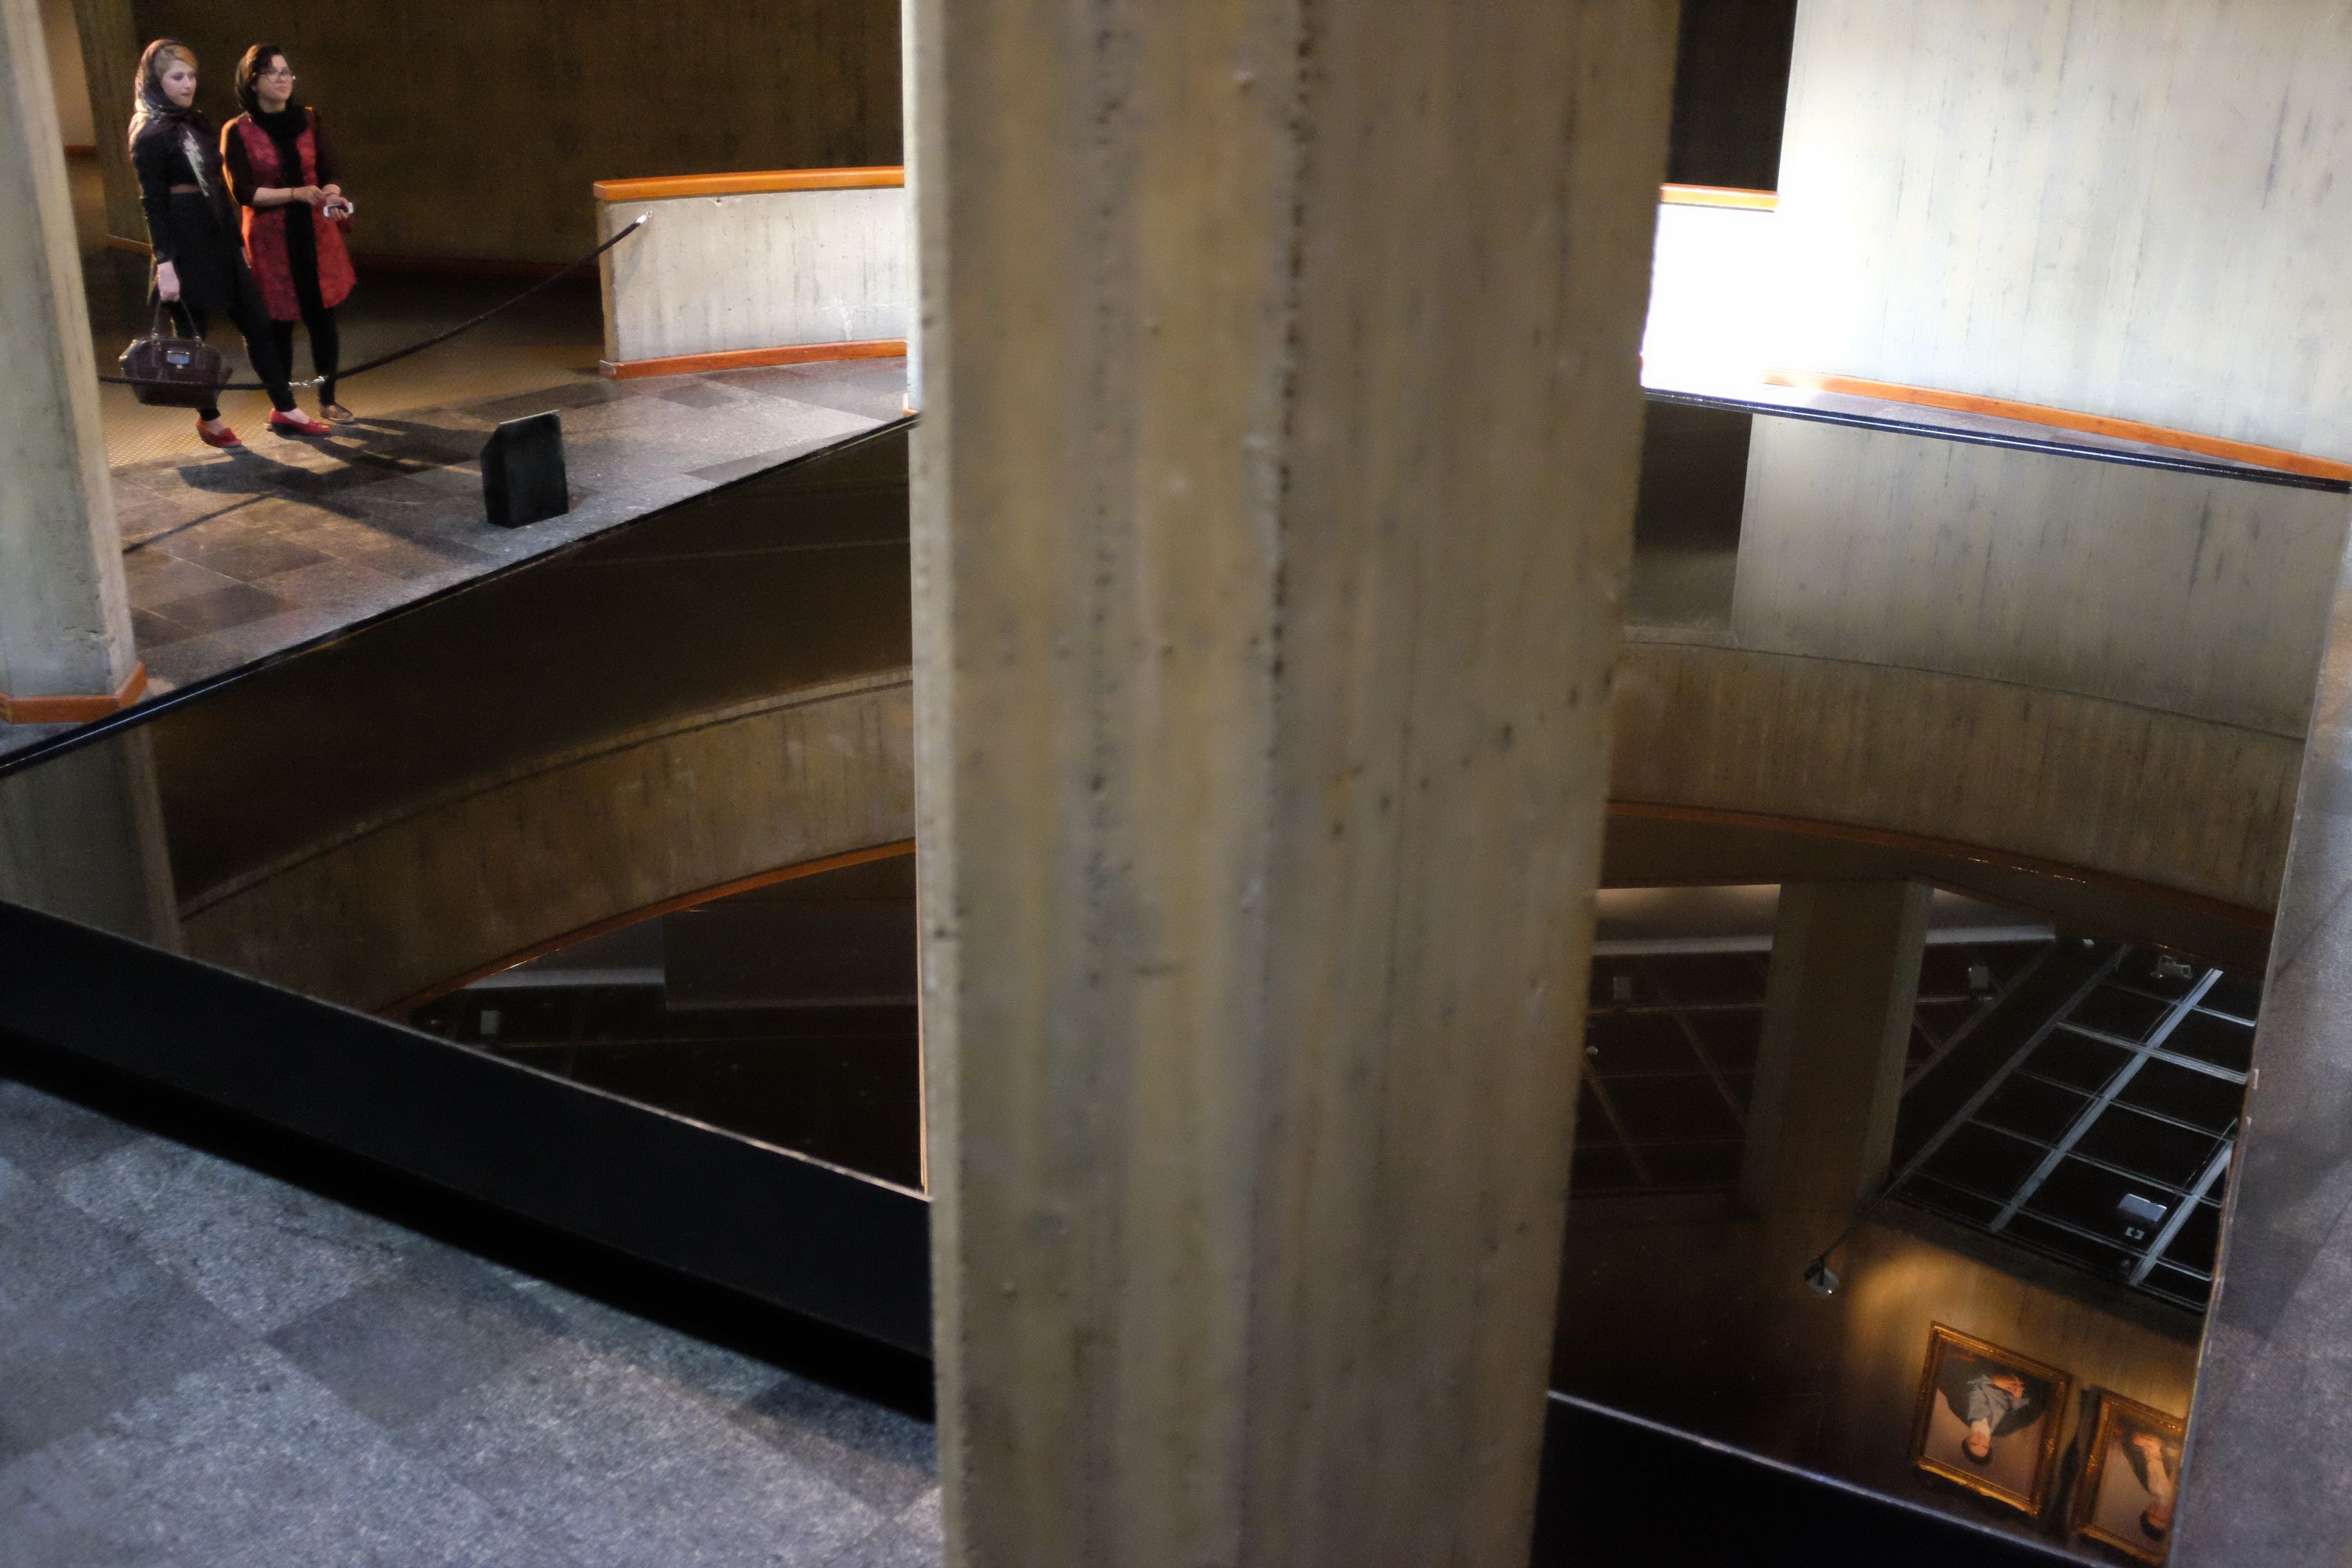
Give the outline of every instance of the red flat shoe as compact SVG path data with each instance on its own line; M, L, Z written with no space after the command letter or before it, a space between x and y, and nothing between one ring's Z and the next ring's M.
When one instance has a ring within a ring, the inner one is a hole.
M271 411L267 421L275 433L288 437L320 437L333 434L331 426L309 417L298 411Z
M207 447L223 449L242 448L244 444L232 429L223 424L216 432L206 429L204 422L200 418L195 430L199 437Z

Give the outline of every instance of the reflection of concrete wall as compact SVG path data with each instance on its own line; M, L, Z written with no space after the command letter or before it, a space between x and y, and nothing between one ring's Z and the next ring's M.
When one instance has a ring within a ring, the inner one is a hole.
M869 188L780 191L599 204L600 237L610 237L645 214L653 220L638 237L604 258L606 360L619 362L785 346L906 339L913 303L906 191L898 185Z
M48 50L52 85L57 101L62 139L69 147L92 144L94 141L93 121L72 0L40 0L39 14Z
M1628 643L1615 688L1612 798L1782 816L1948 839L2133 879L2265 911L2275 903L2301 762L2302 743L2286 737L2107 700L1990 679L1647 637Z
M479 782L343 832L205 893L184 912L192 954L299 991L362 1007L382 1007L568 932L734 879L912 837L911 709L905 675L849 681L677 721Z
M0 899L171 950L181 944L151 745L145 731L131 731L108 742L82 747L0 780Z
M1896 1494L1925 1494L1929 1485L1908 1469L1906 1447L1930 1325L1937 1321L2069 1372L2076 1394L2094 1384L2185 1417L2196 1373L2195 1344L2183 1335L2163 1334L1897 1230L1872 1226L1860 1233L1845 1255L1844 1319L1832 1421L1825 1425L1822 1461L1832 1473ZM2071 1394L2061 1447L2074 1441L2081 1401Z
M1974 675L2130 702L2299 739L2304 734L2350 504L2343 496L1768 417L1753 424L1734 599L1733 634L1747 647Z
M1571 1207L1554 1381L1565 1390L1893 1494L1929 1500L1952 1496L1909 1468L1908 1441L1930 1325L1937 1321L2070 1372L2079 1389L2097 1384L2173 1414L2185 1414L2196 1371L2192 1325L2183 1317L2168 1333L2152 1325L2161 1310L2118 1302L2113 1310L1885 1225L1865 1226L1836 1255L1842 1291L1824 1300L1803 1285L1803 1267L1835 1232L1723 1216L1636 1223L1645 1200L1603 1199ZM2061 1446L2073 1442L2080 1402L2070 1399Z
M594 243L590 183L604 178L897 163L901 129L897 0L820 0L784 7L740 0L669 7L592 0L563 5L356 5L293 7L254 0L131 0L141 40L163 34L187 39L204 58L203 103L221 120L232 112L231 74L239 53L263 38L287 47L301 77L299 93L330 118L348 167L344 182L362 205L353 243L362 252L433 257L566 260Z
M2341 352L2352 326L2352 210L2342 184L2352 144L2352 0L1808 0L1800 7L1780 168L1782 239L1790 269L1781 362L1800 367L2021 399L2344 458L2352 457L2352 359Z
M126 143L137 58L145 40L138 35L131 0L70 0L86 87L85 97L91 109L93 138L102 175L107 230L113 237L145 241L144 224Z

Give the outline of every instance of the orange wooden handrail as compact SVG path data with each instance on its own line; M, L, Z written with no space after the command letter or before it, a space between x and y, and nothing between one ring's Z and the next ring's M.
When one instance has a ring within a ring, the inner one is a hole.
M2352 464L2289 450L2162 426L2126 418L2085 413L1988 395L1950 392L1860 377L1775 369L1764 376L1769 384L1864 397L1958 412L1982 415L2166 447L2302 476L2352 482Z
M682 197L801 191L903 186L906 178L903 166L862 167L774 171L604 180L593 184L594 198L603 202L630 202Z
M1703 185L1667 184L1661 186L1661 205L1702 206L1765 211L1777 210L1778 194L1774 191Z

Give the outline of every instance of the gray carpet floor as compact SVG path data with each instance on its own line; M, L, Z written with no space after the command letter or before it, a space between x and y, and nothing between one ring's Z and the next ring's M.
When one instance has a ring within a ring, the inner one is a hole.
M910 1568L940 1561L933 1429L920 1421L653 1323L299 1188L18 1083L0 1079L0 1563L9 1568L338 1564L805 1564L826 1568Z

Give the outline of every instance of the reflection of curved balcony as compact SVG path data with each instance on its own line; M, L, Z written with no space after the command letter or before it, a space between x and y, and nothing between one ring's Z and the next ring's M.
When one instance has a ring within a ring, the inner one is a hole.
M1618 684L1609 879L1618 884L1856 875L1917 877L2124 935L2251 963L2276 895L2312 679L2344 524L2336 493L1663 402L1653 406L1629 619ZM903 439L889 437L718 496L169 710L144 728L182 945L192 955L351 1005L386 1008L604 924L808 862L912 837ZM62 772L32 770L4 787L27 802Z
M457 596L163 715L153 726L158 795L187 952L220 965L354 1006L382 1007L604 921L790 865L909 838L912 812L902 443L886 440L731 489L477 593Z
M1764 816L1944 841L2196 900L2217 901L2263 920L2276 899L2311 694L2344 536L2343 497L2321 490L1701 407L1654 405L1626 649L1617 687L1614 799Z
M189 954L345 1005L381 1009L625 916L694 900L771 871L912 837L909 678L903 670L846 679L669 720L538 760L508 773L465 781L297 848L185 900L182 928Z

